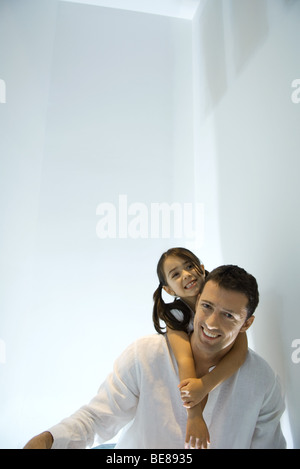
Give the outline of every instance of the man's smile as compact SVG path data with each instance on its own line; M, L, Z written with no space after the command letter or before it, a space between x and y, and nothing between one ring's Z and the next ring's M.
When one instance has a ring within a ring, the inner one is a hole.
M216 339L221 336L219 335L221 334L213 333L202 326L201 325L201 329L204 336L205 337L209 339Z

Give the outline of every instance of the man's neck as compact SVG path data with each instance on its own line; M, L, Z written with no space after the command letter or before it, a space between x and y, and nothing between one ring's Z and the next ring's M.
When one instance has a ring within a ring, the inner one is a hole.
M233 344L229 347L217 353L210 353L201 349L196 342L194 334L192 334L190 340L194 358L197 377L200 378L208 373L210 368L216 366L224 356L228 353L231 348Z

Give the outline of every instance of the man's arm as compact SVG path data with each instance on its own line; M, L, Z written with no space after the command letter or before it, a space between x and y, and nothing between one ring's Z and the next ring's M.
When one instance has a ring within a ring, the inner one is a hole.
M51 449L53 442L53 437L51 433L47 431L46 431L34 437L25 445L24 449Z
M115 362L113 374L112 372L100 387L97 394L88 405L82 407L72 415L53 427L30 440L25 447L27 449L45 449L49 448L62 449L83 449L92 446L96 433L102 442L109 440L124 426L133 418L138 401L138 392L136 380L135 353L134 346L130 346Z

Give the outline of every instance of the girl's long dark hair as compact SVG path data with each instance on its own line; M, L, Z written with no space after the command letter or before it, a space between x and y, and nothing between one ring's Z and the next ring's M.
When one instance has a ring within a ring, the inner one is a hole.
M172 248L162 254L157 265L157 273L159 281L159 285L153 295L154 304L153 309L153 314L152 316L155 329L158 333L163 334L166 332L167 327L176 330L180 330L186 332L191 318L192 312L188 305L178 298L170 303L165 303L162 297L162 292L163 286L167 286L163 268L166 258L170 256L176 256L188 261L193 265L199 274L203 274L200 260L192 252L185 248ZM183 319L178 321L170 311L175 309L182 311L183 315ZM160 325L162 320L166 325Z

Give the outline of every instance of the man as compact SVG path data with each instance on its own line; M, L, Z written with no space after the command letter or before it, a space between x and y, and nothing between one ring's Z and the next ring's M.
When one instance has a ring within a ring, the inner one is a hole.
M184 445L186 425L186 411L183 406L178 388L178 374L177 366L166 336L157 334L145 337L130 345L115 363L113 371L101 386L96 396L90 403L56 426L32 439L24 448L84 448L92 445L96 434L102 443L113 438L122 427L123 431L115 448L183 449ZM284 407L279 385L273 372L267 363L255 353L249 350L246 360L237 373L212 391L209 395L203 414L210 433L211 449L216 448L285 448L285 441L280 428L280 420ZM238 334L243 333L250 327L254 319L253 313L258 303L258 290L255 278L237 266L221 266L210 273L197 303L191 343L198 378L203 376L223 358L233 345Z

